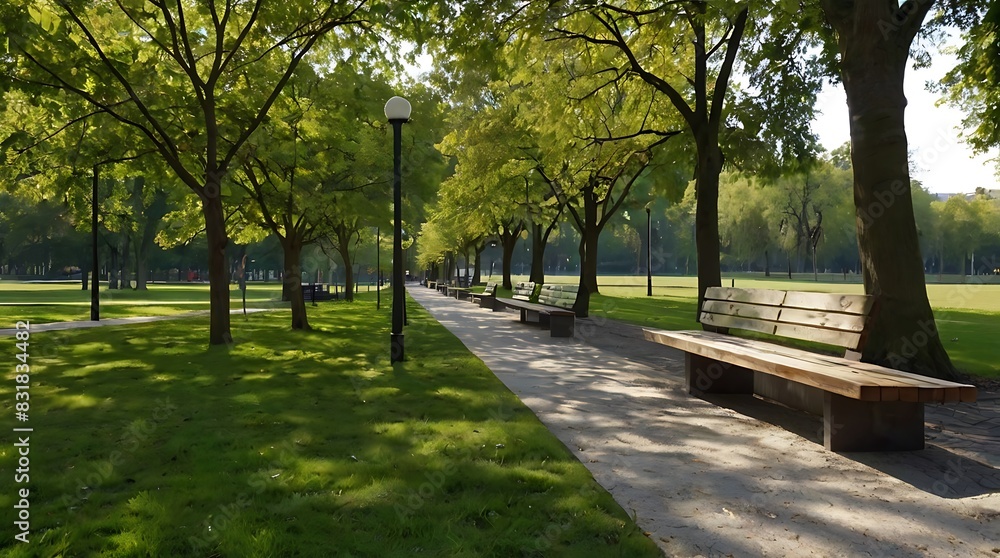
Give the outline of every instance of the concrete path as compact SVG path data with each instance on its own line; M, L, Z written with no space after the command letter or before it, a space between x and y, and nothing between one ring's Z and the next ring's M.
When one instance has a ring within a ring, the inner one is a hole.
M577 320L575 338L557 339L536 327L519 323L514 312L494 313L413 284L409 294L469 347L570 449L668 556L994 556L1000 555L1000 398L986 393L979 403L927 408L928 447L921 452L832 454L822 448L821 419L744 396L715 397L711 402L688 395L683 387L683 354L643 340L639 328L601 319Z
M58 322L39 324L31 324L30 332L58 331L76 329L145 323L186 318L209 315L209 310L201 310L172 315L105 319L97 321L90 320ZM10 328L0 330L0 336L7 335L13 335L17 330ZM266 308L247 308L247 314L271 310ZM244 310L231 310L230 314L240 314Z

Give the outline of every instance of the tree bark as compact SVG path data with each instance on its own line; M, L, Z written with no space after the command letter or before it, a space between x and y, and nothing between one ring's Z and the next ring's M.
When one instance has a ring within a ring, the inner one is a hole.
M120 263L120 277L119 290L131 289L131 283L130 276L131 274L129 266L130 236L130 232L125 232L123 235L123 244Z
M335 248L342 259L344 265L345 275L345 296L344 300L350 302L354 302L355 284L354 264L350 249L352 232L348 226L342 224L335 227L333 237L336 241Z
M148 262L150 250L152 249L159 226L168 209L167 194L164 190L156 190L152 203L144 211L145 222L142 231L142 236L136 248L136 290L147 290L148 274Z
M548 234L540 223L531 223L532 252L531 267L529 281L544 284L545 279L544 268L544 255Z
M230 301L228 263L226 255L228 240L222 201L218 194L220 187L216 184L207 184L205 190L216 195L202 195L202 209L205 220L208 251L208 267L210 287L210 345L232 344L233 340L230 329Z
M698 136L706 136L698 142L698 164L696 184L697 192L697 200L695 218L695 233L697 260L698 286L698 305L696 310L699 314L707 288L721 286L721 275L718 208L719 176L722 168L723 156L718 144L718 131L702 130Z
M302 287L301 253L303 245L301 239L296 234L292 233L282 239L282 243L284 262L284 283L288 288L292 312L291 329L296 330L307 330L311 329L308 321ZM350 274L350 267L346 273Z
M517 227L510 231L506 231L499 235L501 243L503 256L502 261L502 268L503 280L502 287L510 291L513 287L511 280L511 275L512 257L521 228Z
M485 242L480 242L473 246L474 254L474 274L470 287L474 285L478 285L481 281L482 253L486 246Z
M927 295L912 202L904 114L907 101L902 90L911 42L933 2L908 2L901 6L885 3L824 0L823 7L838 33L841 58L841 70L849 108L857 231L865 291L876 297L878 308L862 357L863 361L940 378L956 378L957 374L941 342Z
M110 255L108 269L108 290L118 290L118 278L120 268L118 264L119 259L118 254L118 250L116 245L112 245L110 251Z
M580 252L581 262L581 285L586 287L588 295L599 293L597 278L598 245L601 228L598 222L598 203L595 185L591 184L583 190L584 210L584 225L581 231L581 248Z
M589 312L590 292L587 286L587 282L585 278L584 267L585 255L587 251L586 245L587 241L582 234L578 247L578 251L581 261L581 271L578 284L578 290L577 297L572 308L577 317L585 318L589 316Z

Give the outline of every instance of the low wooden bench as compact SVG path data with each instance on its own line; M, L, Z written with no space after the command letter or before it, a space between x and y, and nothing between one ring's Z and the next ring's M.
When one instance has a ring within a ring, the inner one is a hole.
M488 282L483 292L479 293L472 293L470 297L471 302L478 305L482 308L492 308L495 297L495 290L498 285L494 282Z
M303 283L301 285L304 301L314 303L318 301L323 301L336 300L339 296L335 293L331 293L329 286L330 285L324 284Z
M575 303L578 287L574 285L543 285L538 293L537 303L531 301L532 296L518 295L517 289L512 299L496 299L496 303L506 308L514 308L520 311L520 321L524 323L539 323L541 327L549 329L551 337L573 337L575 322L575 314L571 309ZM534 293L533 286L528 292Z
M448 292L449 296L453 296L456 300L464 300L470 298L471 289L463 287L450 287Z
M924 403L975 402L976 387L859 362L874 302L871 296L726 288L709 288L698 321L719 331L674 331L643 329L647 340L684 350L687 387L690 393L750 393L823 416L825 448L836 451L918 450L924 447ZM830 356L759 340L728 335L729 328L765 333L773 336L817 342L847 349L844 357Z
M427 281L427 287L430 289L436 289L437 287L437 282L432 280L431 281Z

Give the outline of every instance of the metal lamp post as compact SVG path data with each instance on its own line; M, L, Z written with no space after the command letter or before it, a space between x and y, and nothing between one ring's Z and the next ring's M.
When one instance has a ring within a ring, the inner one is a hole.
M403 333L405 294L404 287L401 218L401 140L402 124L408 122L411 114L411 104L405 99L395 95L385 104L384 113L393 128L394 140L394 164L393 187L394 213L393 263L392 278L392 324L390 344L390 362L394 363L404 360L404 337Z
M651 261L651 208L647 205L646 209L647 217L647 248L646 255L647 277L647 296L652 296L652 284Z

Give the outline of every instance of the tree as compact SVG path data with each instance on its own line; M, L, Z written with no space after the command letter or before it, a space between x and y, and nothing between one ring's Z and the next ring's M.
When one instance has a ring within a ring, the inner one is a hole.
M901 4L894 1L821 0L819 4L836 33L839 56L839 72L846 91L851 125L851 145L858 238L865 290L876 298L880 307L863 354L864 361L941 378L953 378L957 375L938 336L924 333L936 330L933 313L927 297L911 192L904 115L906 101L902 87L913 41L936 2L909 0Z
M229 274L226 250L229 240L225 224L224 198L227 194L223 180L248 139L261 124L300 63L324 35L338 27L347 30L363 22L365 4L317 3L307 0L200 3L187 0L141 4L104 1L86 4L60 0L51 7L24 0L15 1L19 13L30 15L44 32L7 29L12 51L24 62L15 77L83 99L97 110L136 130L200 201L209 248L208 257L211 305L210 345L232 343L229 322Z

